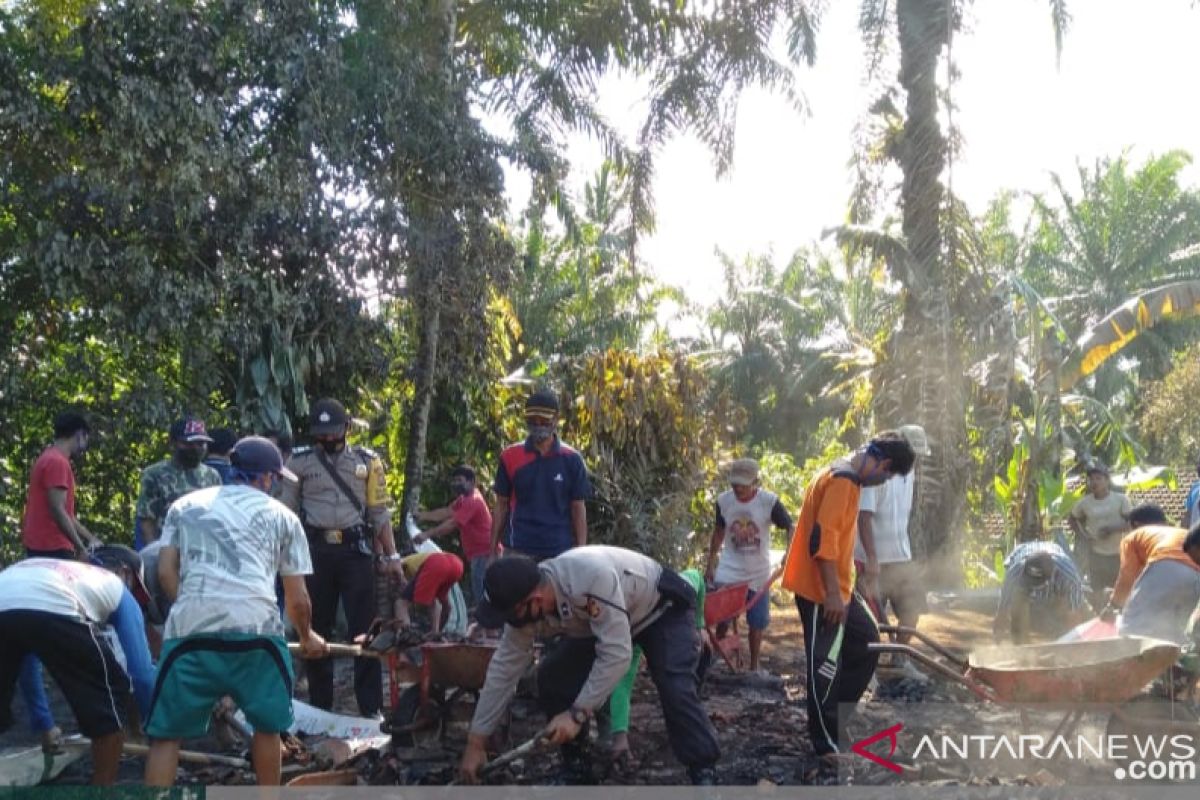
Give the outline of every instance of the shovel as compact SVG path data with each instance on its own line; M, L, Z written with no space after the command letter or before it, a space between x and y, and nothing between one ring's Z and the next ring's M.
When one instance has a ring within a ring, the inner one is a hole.
M367 657L384 658L387 654L369 650L365 650L359 645L332 643L328 645L328 653L326 657ZM304 657L299 643L288 643L288 651Z
M500 755L480 768L479 775L481 779L488 775L513 762L540 749L548 744L549 740L544 729L530 739L517 747ZM450 785L463 785L456 778Z

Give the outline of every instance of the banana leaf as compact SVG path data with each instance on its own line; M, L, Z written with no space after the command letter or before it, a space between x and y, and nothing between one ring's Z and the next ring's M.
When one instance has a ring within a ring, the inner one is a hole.
M1168 319L1180 319L1200 314L1200 280L1187 280L1164 285L1135 296L1110 313L1081 337L1061 372L1060 389L1067 391L1078 381L1094 372L1107 360L1143 332Z

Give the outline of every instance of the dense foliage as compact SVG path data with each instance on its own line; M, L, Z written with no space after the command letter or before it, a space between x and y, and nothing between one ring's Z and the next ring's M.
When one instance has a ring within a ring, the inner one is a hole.
M713 4L574 0L551 4L425 0L413 3L145 0L23 0L0 7L0 408L8 433L0 442L0 558L15 555L28 471L61 407L86 408L99 434L79 469L81 516L106 539L128 541L139 468L163 456L166 426L185 412L246 431L302 429L311 398L339 396L361 420L354 436L386 457L393 496L403 509L444 503L449 469L471 462L490 486L500 447L521 437L521 403L531 387L550 384L564 397L564 439L582 450L593 474L592 535L683 564L706 542L723 460L751 454L794 513L810 475L881 428L916 422L928 429L934 452L921 471L914 546L947 566L936 580L956 581L963 562L993 545L963 534L1000 512L1012 537L1044 536L1070 503L1065 480L1089 456L1123 467L1190 463L1200 446L1195 404L1200 322L1161 305L1122 350L1077 381L1078 342L1125 302L1193 279L1200 247L1200 192L1185 181L1191 156L1174 151L1134 164L1120 154L1061 178L1021 216L1022 200L1004 191L981 217L969 215L947 181L958 132L944 125L956 69L950 53L964 5L933 0L862 1L861 24L877 101L865 113L846 225L779 262L757 254L722 254L726 281L718 298L687 308L689 336L667 336L667 306L686 306L682 290L655 282L638 258L638 238L653 227L653 156L673 133L689 129L712 148L718 172L730 169L737 101L744 88L765 85L801 105L797 82L816 57L821 3L781 0ZM647 78L647 110L634 142L625 141L596 109L597 80L621 69ZM592 134L608 158L577 197L567 190L566 131ZM525 210L505 206L504 165L529 173L534 191ZM1058 42L1069 21L1063 2L1050 3Z

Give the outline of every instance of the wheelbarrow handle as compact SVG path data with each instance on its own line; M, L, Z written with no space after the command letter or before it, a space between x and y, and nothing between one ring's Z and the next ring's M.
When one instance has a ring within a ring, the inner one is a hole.
M969 665L967 661L938 643L922 632L912 627L904 626L878 625L879 632L895 635L908 635L918 640L964 671Z
M894 643L868 643L868 650L873 653L899 653L914 659L926 667L933 670L947 678L966 687L981 699L991 701L996 699L988 688L968 676L966 672L954 669L909 645Z
M756 592L752 596L745 606L747 610L754 608L764 594L768 594L773 584L780 578L785 568L781 565L775 569L775 570L761 588Z

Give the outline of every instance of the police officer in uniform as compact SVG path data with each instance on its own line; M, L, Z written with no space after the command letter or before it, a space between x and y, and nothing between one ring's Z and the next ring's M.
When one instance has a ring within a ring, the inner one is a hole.
M461 778L474 783L486 758L486 742L499 724L520 680L532 658L535 639L563 635L563 645L544 652L537 673L539 704L548 717L547 734L552 744L562 745L565 784L592 782L586 748L588 723L629 670L634 642L642 647L661 702L671 747L695 784L714 784L719 748L716 733L699 698L695 670L701 646L695 624L696 592L681 576L644 555L622 548L593 545L573 548L556 557L538 562L521 554L495 560L486 573L484 595L476 610L481 626L505 629L481 690L460 767Z
M280 500L299 515L308 537L314 572L306 580L312 604L312 629L328 640L334 627L339 597L344 605L351 638L366 632L376 613L374 564L376 550L382 552L382 569L395 575L403 575L393 536L383 463L375 453L359 446L347 447L346 440L349 417L341 402L323 398L312 405L309 431L315 445L296 449L286 465L299 480L285 483ZM375 716L382 708L382 671L378 659L360 658L355 661L354 684L359 711L365 716ZM333 661L326 659L306 662L310 702L321 709L333 708Z

